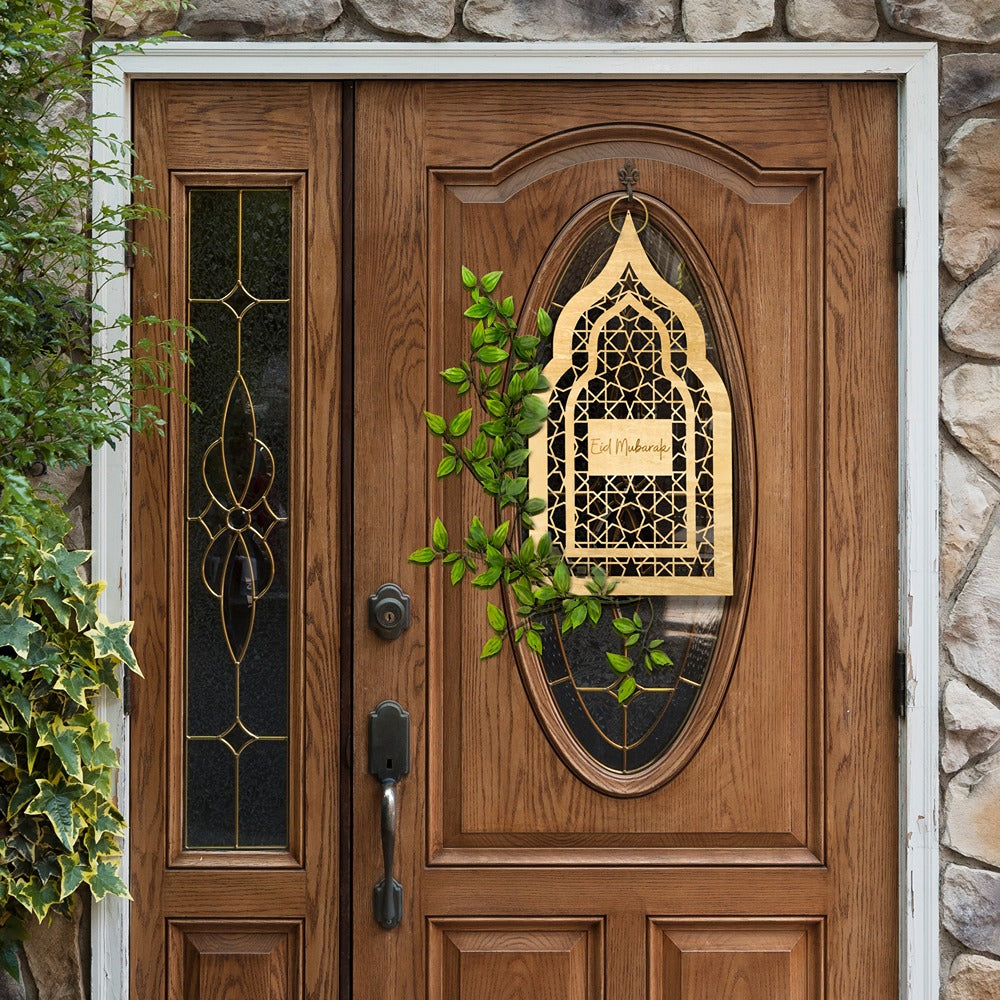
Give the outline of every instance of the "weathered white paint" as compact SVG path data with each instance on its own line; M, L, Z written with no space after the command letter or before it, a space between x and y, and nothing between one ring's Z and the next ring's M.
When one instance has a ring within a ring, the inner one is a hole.
M937 240L938 192L937 49L934 43L319 43L193 42L171 41L149 47L144 53L118 51L114 79L95 85L94 100L105 134L130 137L131 81L141 78L458 78L805 79L894 78L900 82L899 202L907 207L907 271L899 285L900 443L900 642L909 654L908 718L900 727L901 909L900 996L906 1000L937 1000L939 989L938 810L938 505ZM95 573L111 582L106 598L107 614L128 615L129 466L127 449L97 451L93 478ZM108 900L94 906L93 1000L126 1000L128 979L127 904ZM122 747L121 797L127 806L128 782L127 723L118 704L104 706ZM124 279L102 290L101 305L117 314L128 311L129 291ZM98 186L94 199L119 197L121 193Z

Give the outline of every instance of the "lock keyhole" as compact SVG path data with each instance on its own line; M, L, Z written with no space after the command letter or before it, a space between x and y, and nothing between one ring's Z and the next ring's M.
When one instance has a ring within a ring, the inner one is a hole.
M369 625L381 637L389 640L397 638L410 626L410 599L396 584L387 583L378 588L377 592L369 597Z

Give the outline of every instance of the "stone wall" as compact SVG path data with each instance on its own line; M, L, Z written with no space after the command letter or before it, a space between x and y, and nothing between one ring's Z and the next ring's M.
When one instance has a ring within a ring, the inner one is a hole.
M942 431L942 762L943 836L942 911L943 991L948 1000L982 1000L1000 995L1000 502L1000 0L577 0L194 0L180 11L176 0L94 0L95 15L112 37L137 37L176 27L197 39L398 40L540 40L603 39L636 41L797 40L881 41L926 38L940 42L942 157Z

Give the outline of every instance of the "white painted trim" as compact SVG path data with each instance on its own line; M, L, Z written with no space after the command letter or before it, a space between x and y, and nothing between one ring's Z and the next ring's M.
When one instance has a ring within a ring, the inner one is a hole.
M938 406L937 203L938 199L937 46L932 43L475 43L286 43L169 41L142 53L117 52L115 80L96 86L94 98L107 134L130 137L131 80L142 78L466 78L795 79L894 78L900 80L900 201L908 210L907 247L908 273L900 283L900 481L902 502L900 536L901 640L909 655L908 718L900 730L901 848L901 1000L937 1000L939 991L938 852L938 650L937 506ZM95 573L113 583L106 598L109 615L128 615L129 466L127 449L104 450L95 453L94 486ZM127 907L107 900L94 907L93 1000L127 1000ZM106 707L123 752L120 792L127 805L127 724L118 705ZM114 313L128 312L129 290L124 280L105 290L101 304ZM116 193L98 188L94 199L114 197Z
M900 732L901 824L904 834L901 862L901 979L904 1000L936 1000L940 993L939 918L939 719L938 442L938 64L936 47L930 47L907 74L900 98L900 201L907 207L906 268L899 287L901 393L899 410L901 511L900 560L901 580L900 637L908 657L907 716Z
M130 618L130 496L131 472L129 443L125 440L115 450L105 447L94 451L92 473L92 569L95 579L105 580L108 586L101 598L101 609L112 621ZM92 1000L124 1000L128 997L129 902L109 895L92 907L91 947ZM102 135L112 137L130 136L130 118L122 90L123 76L114 81L95 84L92 99ZM120 700L104 697L98 705L98 715L108 722L122 762L114 788L121 811L129 817L129 725ZM119 276L96 289L95 303L108 316L115 317L130 312L130 286L123 267L123 246L107 242L105 257ZM98 180L94 186L92 201L95 213L105 206L122 206L130 196L124 188ZM121 877L129 883L129 847L127 837L123 846ZM110 336L95 338L95 350L113 351L116 339ZM112 159L111 151L95 142L94 154L97 159ZM119 164L127 170L128 161Z

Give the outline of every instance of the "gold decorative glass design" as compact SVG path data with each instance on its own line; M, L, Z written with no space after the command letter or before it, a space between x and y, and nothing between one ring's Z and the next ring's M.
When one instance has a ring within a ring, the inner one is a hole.
M291 200L289 189L238 188L194 188L188 191L187 321L203 336L193 344L188 392L198 409L190 415L188 450L188 653L186 678L185 845L197 849L281 848L287 846L288 660L287 512L283 501L288 489Z
M705 328L692 300L658 273L642 245L631 214L627 213L609 257L599 271L562 306L553 331L553 355L544 372L552 387L545 398L550 414L531 446L529 473L531 495L545 497L548 509L534 521L536 537L548 531L574 574L574 591L581 594L591 566L599 565L617 582L617 595L661 595L732 594L733 585L732 408L721 375L707 358Z

